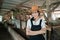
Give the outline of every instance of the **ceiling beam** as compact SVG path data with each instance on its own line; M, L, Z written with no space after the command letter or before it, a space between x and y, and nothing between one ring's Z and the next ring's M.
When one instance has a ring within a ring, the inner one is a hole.
M60 0L59 2L52 3L49 5L50 9L50 12L54 11L60 4Z
M0 0L0 10L2 6L4 0Z
M18 5L23 5L25 3L30 1L31 0L27 0L23 2Z
M10 8L0 8L3 9L12 9Z
M22 6L23 4L30 1L31 0L27 0L23 2L15 6L17 7L15 8L21 7L21 6L23 7L30 8L26 6Z
M17 8L18 9L23 7L26 8L31 9L31 8L27 6L22 5Z
M16 5L18 5L10 2L9 2L4 2L4 4L7 4Z
M24 2L25 3L29 1L30 0L25 0L27 1L21 2L22 3L18 4L18 7L17 4L12 3L8 2L4 2L5 4L9 4L16 5L16 6L12 6L10 7L18 8L22 7L29 8L31 7L23 6ZM3 9L10 9L8 8L0 8Z
M57 4L59 5L60 4L60 0L59 2L52 3L49 5L50 7Z

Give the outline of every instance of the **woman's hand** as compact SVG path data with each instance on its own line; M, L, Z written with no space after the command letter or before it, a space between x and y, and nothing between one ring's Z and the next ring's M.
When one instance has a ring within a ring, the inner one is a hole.
M29 29L27 29L26 35L33 35L33 31L32 31Z
M33 31L29 29L28 28L26 34L29 35L35 35L42 34L46 33L46 28L44 28L38 31Z

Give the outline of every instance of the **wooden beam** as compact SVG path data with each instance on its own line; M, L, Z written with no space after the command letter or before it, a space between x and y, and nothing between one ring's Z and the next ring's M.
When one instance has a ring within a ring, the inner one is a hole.
M18 5L10 2L9 2L4 2L4 4L7 4L16 5Z
M26 8L31 9L31 8L27 6L22 5L18 7L18 9L22 7Z
M59 4L58 5L60 4L60 0L59 2L51 3L49 6L51 7L53 5Z
M60 4L60 0L59 2L52 3L49 5L50 9L51 12L57 8Z
M4 0L0 0L0 10L2 6Z
M21 6L23 7L30 8L26 6L22 6L23 4L31 0L27 0L23 2L15 6L17 7L15 8L21 7Z
M23 2L18 5L23 5L25 3L30 1L31 0L27 0Z

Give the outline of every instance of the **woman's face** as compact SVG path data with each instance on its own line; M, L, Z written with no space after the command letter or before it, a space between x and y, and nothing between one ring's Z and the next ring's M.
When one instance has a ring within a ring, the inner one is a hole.
M32 15L34 18L35 20L38 16L38 12L33 12Z

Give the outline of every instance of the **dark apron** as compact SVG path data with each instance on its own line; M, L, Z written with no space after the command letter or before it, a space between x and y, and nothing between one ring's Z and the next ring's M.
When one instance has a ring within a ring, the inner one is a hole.
M45 40L44 36L41 34L38 35L30 36L29 40ZM32 31L36 31L41 30L41 24L42 20L41 19L39 25L33 25L32 20L31 21L31 25L32 25L31 29Z

